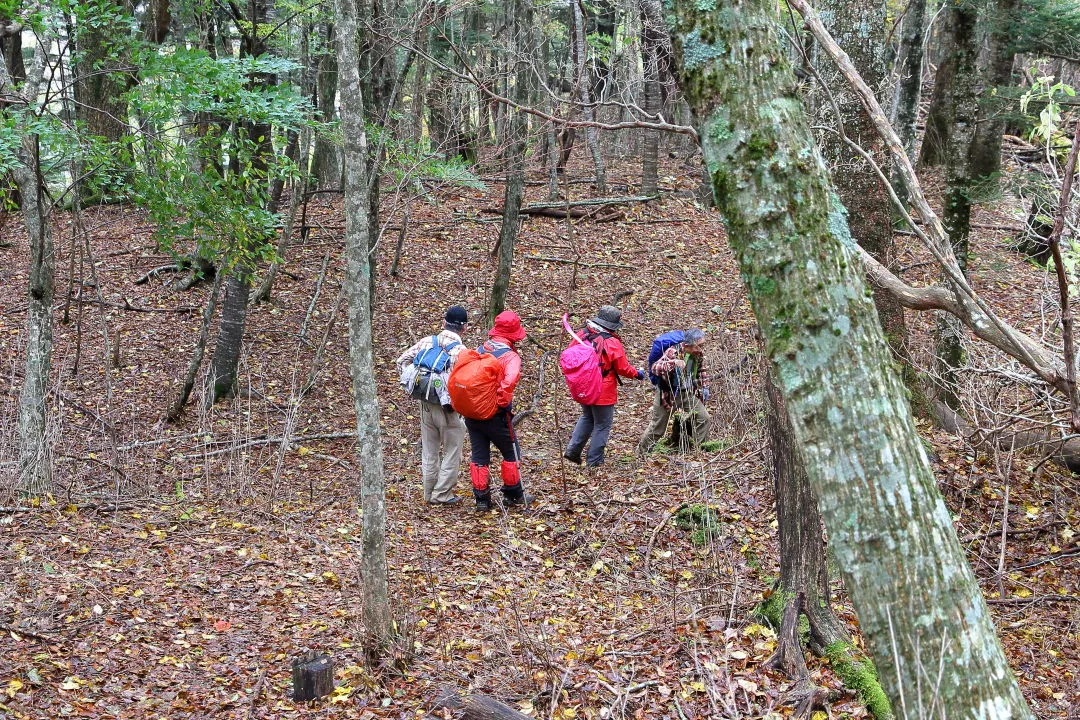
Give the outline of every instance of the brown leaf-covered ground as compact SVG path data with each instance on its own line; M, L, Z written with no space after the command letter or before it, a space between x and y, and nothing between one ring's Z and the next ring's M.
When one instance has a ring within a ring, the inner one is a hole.
M359 645L359 523L352 441L342 437L353 429L343 306L340 202L324 194L310 200L308 237L291 248L271 301L249 312L239 398L206 410L196 397L176 425L160 420L190 357L208 290L171 291L167 274L140 286L133 281L169 259L154 248L147 219L129 207L103 207L88 214L98 287L92 286L89 262L75 263L76 283L64 323L72 231L66 216L59 218L55 370L50 406L57 472L54 493L30 510L13 508L14 421L23 360L27 250L18 216L4 217L0 251L0 438L3 508L0 515L0 715L15 718L414 718L423 714L441 689L486 693L538 718L674 718L788 716L787 681L761 666L775 646L775 634L748 615L778 571L771 487L761 425L752 321L721 224L684 197L695 182L689 168L671 163L660 202L629 207L617 222L524 221L509 301L531 332L516 406L536 412L521 423L525 482L540 498L532 510L476 515L469 505L435 509L421 502L416 406L398 389L392 360L408 343L436 329L448 303L482 309L494 267L489 254L499 225L479 209L501 204L501 184L479 191L442 188L413 207L400 276L387 274L401 220L392 216L382 249L375 323L389 517L388 538L393 603L401 634L382 668L366 668ZM1075 717L1080 703L1080 592L1075 556L1014 569L1076 547L1078 505L1075 482L1047 464L967 449L960 441L924 426L944 491L996 617L1006 652L1038 717ZM642 364L653 336L669 328L699 325L708 331L716 453L636 461L632 451L652 401L645 386L624 384L607 466L593 476L560 461L560 447L576 416L557 369L556 354L565 342L558 319L567 309L579 320L619 294L627 325L622 335L632 362ZM1012 320L1039 330L1044 274L1011 252L1000 231L977 231L976 281ZM330 700L304 707L291 701L290 660L309 648L334 656L339 687ZM719 538L701 548L670 519L682 503L710 503L723 521ZM833 690L832 717L865 716L822 661L810 659L814 681ZM634 195L635 167L614 170L615 191ZM324 337L327 349L310 392L296 402ZM1000 536L1006 477L1009 481L1008 535ZM931 323L914 319L917 356ZM906 245L901 263L917 265L924 255ZM996 209L979 212L985 223L1005 223ZM843 619L855 626L842 592L837 598ZM330 267L313 304L323 257ZM540 184L528 186L529 200L544 200ZM574 197L588 196L588 184L569 185ZM917 266L904 277L922 280L928 268ZM475 344L483 328L479 321L466 338Z

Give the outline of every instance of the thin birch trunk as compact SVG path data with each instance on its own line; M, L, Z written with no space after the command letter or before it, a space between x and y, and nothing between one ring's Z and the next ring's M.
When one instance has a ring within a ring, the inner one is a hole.
M773 4L767 0L728 0L707 11L695 0L675 0L682 86L695 110L714 193L746 285L830 539L865 640L885 690L901 718L939 717L994 720L1033 718L1006 661L989 612L940 495L898 377L888 370L888 349L842 214L830 211L830 184L796 91L796 79L778 36ZM915 692L930 682L933 692Z
M361 88L357 0L334 0L338 29L338 52L342 124L345 141L344 158L346 237L345 249L346 269L344 286L348 301L350 368L357 426L362 526L361 542L362 612L369 656L377 656L393 631L389 607L385 535L386 527L385 491L380 433L380 415L376 391L370 308L368 194L367 164L368 156Z

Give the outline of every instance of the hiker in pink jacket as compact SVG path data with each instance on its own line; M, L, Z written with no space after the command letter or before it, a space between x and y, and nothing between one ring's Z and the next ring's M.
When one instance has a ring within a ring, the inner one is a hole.
M587 466L594 467L603 464L605 449L612 429L615 406L618 398L619 377L645 379L645 372L634 367L629 363L622 343L616 332L623 326L620 309L612 306L602 306L596 317L587 321L585 328L578 334L584 341L592 344L598 356L602 379L601 393L594 404L582 405L582 415L578 420L563 457L576 464L582 464L582 451L587 443L591 443L585 460Z

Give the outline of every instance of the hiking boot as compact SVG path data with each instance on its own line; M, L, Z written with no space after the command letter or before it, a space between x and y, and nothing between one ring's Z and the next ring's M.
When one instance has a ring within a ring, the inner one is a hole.
M582 463L582 459L579 451L577 454L573 454L568 451L563 453L563 458L570 462L580 466Z
M475 510L478 512L484 512L492 510L490 491L479 491L474 488Z
M531 504L535 499L534 495L526 493L522 493L522 496L514 497L507 496L504 500L507 506L518 506L525 507Z
M449 499L444 501L440 500L429 500L428 504L434 505L447 506L455 505L463 501L459 496L454 496Z

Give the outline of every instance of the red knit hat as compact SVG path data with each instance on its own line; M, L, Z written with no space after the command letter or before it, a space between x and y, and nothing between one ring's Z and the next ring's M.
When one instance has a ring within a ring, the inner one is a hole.
M508 310L502 312L496 316L494 326L488 333L489 337L498 337L503 338L512 342L518 342L526 337L526 332L522 326L521 321L517 313Z

